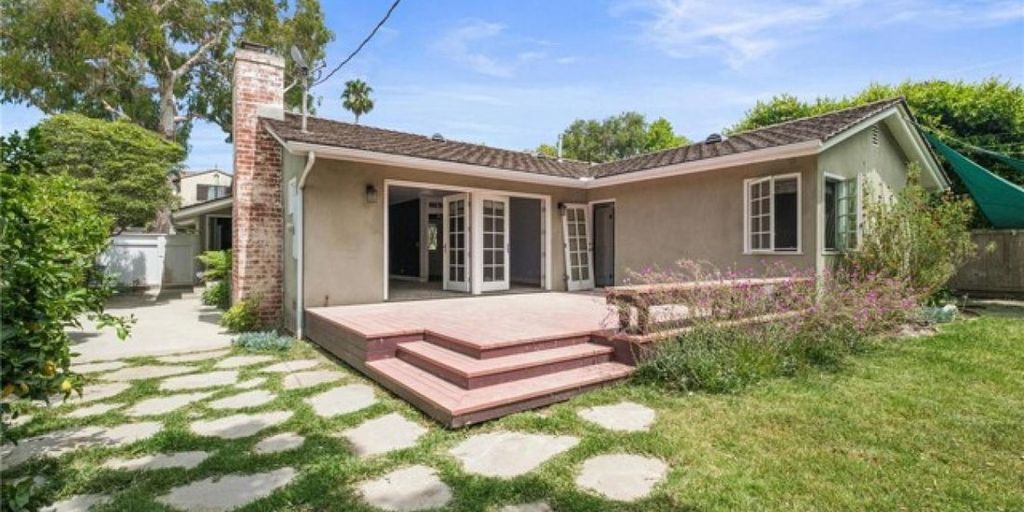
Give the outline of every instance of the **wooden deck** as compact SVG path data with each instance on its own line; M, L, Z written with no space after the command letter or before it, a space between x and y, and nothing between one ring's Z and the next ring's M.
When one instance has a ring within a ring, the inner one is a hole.
M458 427L563 400L588 389L627 377L632 372L631 357L613 337L618 315L599 294L538 293L332 307L306 309L306 333L310 339L447 426Z

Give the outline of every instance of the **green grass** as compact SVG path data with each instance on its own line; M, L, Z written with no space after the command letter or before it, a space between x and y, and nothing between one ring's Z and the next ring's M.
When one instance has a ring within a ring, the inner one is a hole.
M370 510L355 496L355 484L409 464L429 464L454 490L451 510L490 510L506 504L545 500L559 511L634 510L1024 510L1024 318L993 315L945 326L937 336L892 342L852 358L839 371L768 380L733 395L683 394L629 383L600 390L540 411L522 413L462 431L444 431L403 402L380 391L381 402L363 411L326 420L317 417L302 399L339 384L283 392L278 375L269 376L267 388L279 393L276 400L253 411L289 409L296 412L290 420L251 438L229 441L196 437L186 428L192 414L210 418L234 414L194 404L164 417L165 430L150 440L115 449L98 447L82 450L54 460L33 461L3 474L4 478L40 474L50 479L43 492L51 500L92 492L113 494L116 500L99 510L165 510L151 499L175 486L216 475L264 471L288 465L301 471L290 486L241 510ZM578 435L580 444L528 474L508 481L466 474L446 451L473 432L512 430ZM581 463L590 456L620 451L660 457L672 466L669 476L649 499L629 504L612 503L577 489L572 481ZM393 410L432 427L414 448L364 460L354 457L335 433ZM649 433L614 433L582 421L575 414L578 408L627 399L646 404L659 412L656 424ZM198 449L216 453L195 470L166 470L140 473L105 470L99 464L110 457ZM70 406L35 412L34 421L10 433L19 439L58 428L88 424L116 425L126 421L116 413L74 421L60 417ZM293 430L308 437L300 450L264 456L251 455L251 447L262 437ZM145 381L113 401L132 402L158 394L157 381ZM315 350L298 343L280 358L308 358ZM352 371L344 383L366 381ZM240 381L257 374L256 369L244 369ZM235 393L225 388L212 399Z

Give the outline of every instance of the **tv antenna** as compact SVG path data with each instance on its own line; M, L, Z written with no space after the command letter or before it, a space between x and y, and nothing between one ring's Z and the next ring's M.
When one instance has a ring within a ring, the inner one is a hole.
M301 128L303 132L307 132L308 103L310 70L307 62L299 49L293 45L290 49L291 56L296 66L296 70L299 75L299 80L301 80L302 96L302 119Z

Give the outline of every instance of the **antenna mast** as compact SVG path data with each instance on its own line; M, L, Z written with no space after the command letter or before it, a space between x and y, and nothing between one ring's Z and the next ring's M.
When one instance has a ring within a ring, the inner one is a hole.
M307 132L308 103L309 87L309 80L310 70L306 60L299 49L293 45L290 53L296 65L297 70L300 76L302 92L302 119L301 128L302 132Z

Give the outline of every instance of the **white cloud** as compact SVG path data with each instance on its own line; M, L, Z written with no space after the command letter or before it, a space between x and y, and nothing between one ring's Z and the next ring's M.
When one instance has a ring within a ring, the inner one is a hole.
M476 20L470 20L444 34L435 45L436 49L447 58L464 65L478 73L492 77L509 78L515 75L522 66L549 61L558 62L566 57L551 59L547 50L539 49L551 46L549 41L530 39L508 34L505 25L500 23Z
M940 4L923 0L803 0L783 3L761 0L733 0L727 3L709 0L626 0L612 8L612 15L640 14L640 40L655 47L671 57L682 58L716 56L736 69L788 46L797 44L814 32L832 34L850 27L878 27L895 24L913 24L934 29L966 28L1001 24L1024 19L1024 4L1018 0L970 0Z

